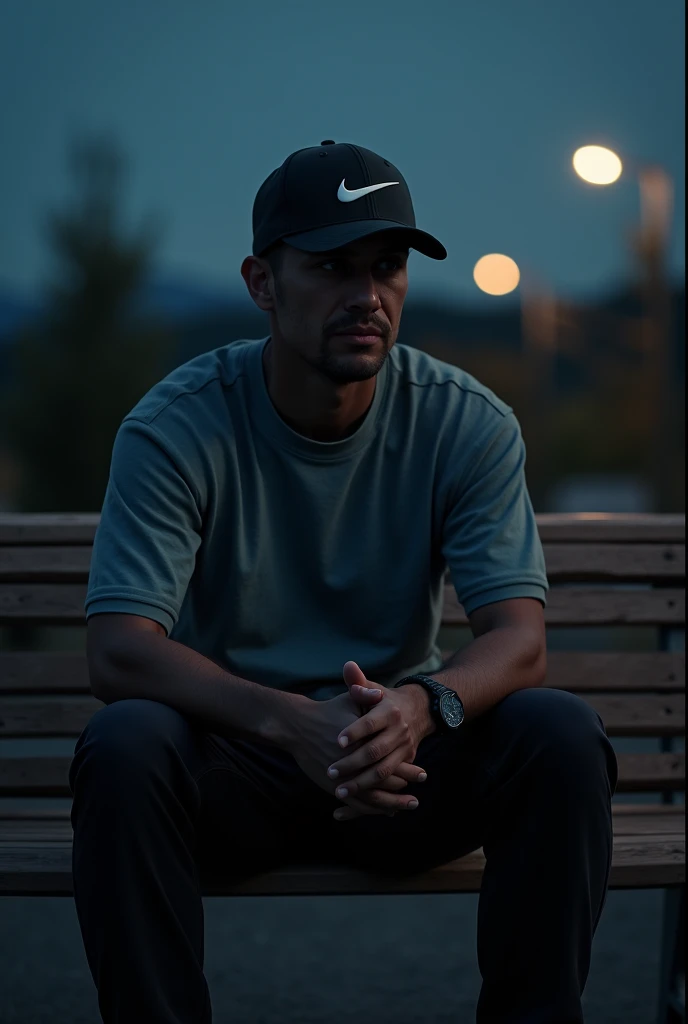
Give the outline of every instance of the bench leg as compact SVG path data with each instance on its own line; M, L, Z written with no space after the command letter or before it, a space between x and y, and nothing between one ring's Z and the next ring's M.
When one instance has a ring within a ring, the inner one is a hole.
M686 1017L685 1006L685 885L679 888L665 889L664 894L658 1011L657 1024L685 1024ZM685 639L683 631L675 628L662 627L659 632L659 649L667 651L680 651L685 649ZM671 752L674 748L672 737L662 737L660 743L661 751ZM662 803L670 804L675 801L671 792L663 792L661 797Z
M657 1024L685 1024L686 1017L685 1008L685 887L664 889L659 1000Z

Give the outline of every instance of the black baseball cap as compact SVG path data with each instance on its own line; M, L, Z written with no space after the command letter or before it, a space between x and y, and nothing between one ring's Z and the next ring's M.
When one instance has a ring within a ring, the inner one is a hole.
M441 260L447 257L446 249L434 236L417 228L409 189L402 175L392 163L371 151L356 145L325 140L319 146L303 148L291 154L262 184L256 195L253 207L253 255L260 256L273 244L281 240L300 250L314 252L335 249L377 232L393 229L403 232L408 245L433 259Z

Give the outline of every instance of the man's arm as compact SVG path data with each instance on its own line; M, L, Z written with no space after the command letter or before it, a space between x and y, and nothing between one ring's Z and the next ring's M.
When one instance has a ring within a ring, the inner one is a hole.
M482 606L468 616L474 639L464 648L453 655L441 669L431 674L432 678L458 693L464 706L466 722L478 716L516 690L543 685L547 668L545 624L542 604L535 598L515 598ZM429 697L421 685L409 684L418 697L420 713L426 720L425 734L429 734L435 729L429 714Z
M144 698L169 704L188 716L195 718L208 730L221 734L225 733L248 739L256 739L286 749L292 740L292 723L306 697L271 688L233 675L195 651L166 637L163 627L152 620L137 615L104 613L92 615L88 620L87 654L92 693L107 705L126 698Z
M519 424L512 410L496 420L491 405L484 402L475 409L474 447L468 460L457 453L447 463L446 477L450 487L445 499L447 509L442 531L442 552L449 567L457 596L466 609L474 640L457 654L431 676L456 691L463 702L467 721L478 716L516 690L542 684L546 674L546 648L543 606L548 585L544 555L525 475L526 451Z
M145 617L124 613L99 613L88 617L87 655L91 688L94 695L106 704L129 698L156 700L175 708L188 717L197 719L201 727L218 734L263 741L288 751L316 783L330 793L335 785L326 777L326 767L336 749L335 735L358 714L342 708L342 697L327 701L314 701L300 694L292 694L235 676L193 650L168 638L161 624ZM409 782L417 781L423 769L411 763L398 765L395 776L379 782L372 792L344 800L356 813L383 814L406 809L412 796L397 792ZM370 693L367 700L356 699L365 710L376 705L383 695L378 691L377 697Z
M532 598L514 598L481 606L468 616L475 640L457 653L439 670L430 674L432 678L458 693L463 703L467 721L480 715L514 691L542 685L546 674L546 653L544 618L541 602ZM382 778L381 771L393 772L400 758L415 759L419 742L437 729L429 711L429 695L422 685L409 683L400 688L383 689L384 696L381 704L340 733L338 739L346 738L345 747L356 742L359 747L351 754L344 754L330 765L328 773L335 769L349 794L359 795ZM348 808L341 816L345 819L357 816Z

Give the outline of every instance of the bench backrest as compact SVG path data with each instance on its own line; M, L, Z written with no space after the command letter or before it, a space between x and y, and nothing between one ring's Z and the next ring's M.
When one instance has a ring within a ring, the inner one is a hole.
M597 708L611 737L651 738L655 749L619 752L620 777L617 792L660 792L665 796L684 789L684 754L672 751L672 740L684 734L685 698L683 631L685 620L685 515L586 514L537 515L551 587L545 614L548 632L549 664L546 685L575 692ZM84 603L92 546L99 515L9 515L0 517L0 799L69 797L67 773L74 741L101 703L91 696L85 656ZM457 645L443 643L456 627L467 627L466 617L447 576L441 642L447 658ZM61 739L68 749L55 754L36 748L36 741ZM612 647L600 643L599 627L611 627Z

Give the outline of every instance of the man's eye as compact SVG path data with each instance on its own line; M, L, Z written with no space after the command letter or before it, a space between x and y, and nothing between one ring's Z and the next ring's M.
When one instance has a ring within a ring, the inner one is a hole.
M378 261L377 265L380 269L382 273L393 273L403 268L404 264L403 260L397 257L391 257ZM329 272L342 272L346 269L344 260L338 259L333 259L317 264L318 269L323 269Z

